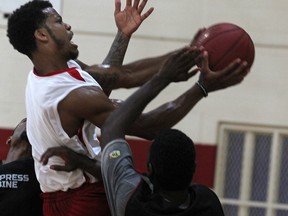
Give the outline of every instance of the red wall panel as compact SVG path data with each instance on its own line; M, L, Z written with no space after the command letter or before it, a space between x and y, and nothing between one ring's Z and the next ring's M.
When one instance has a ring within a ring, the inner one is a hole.
M193 181L194 182L200 183L212 188L213 187L214 177L216 154L216 145L195 144L196 152L196 165L197 163L196 171L194 176ZM132 152L133 152L134 162L136 168L141 174L141 172L145 172L147 171L146 167L146 163L148 155L149 147L151 143L151 142L145 140L129 139L128 141L130 145Z
M195 144L196 152L196 171L194 176L193 181L196 182L203 184L211 188L213 188L215 170L216 156L216 145Z
M5 160L6 158L7 152L8 154L9 147L6 143L6 142L8 138L12 133L12 129L0 129L0 160Z

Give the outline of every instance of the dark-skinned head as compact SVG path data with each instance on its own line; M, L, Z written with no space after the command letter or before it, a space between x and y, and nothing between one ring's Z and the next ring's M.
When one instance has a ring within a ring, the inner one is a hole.
M12 13L8 20L8 24L7 35L11 44L15 49L21 53L26 55L31 59L31 54L37 47L34 35L35 30L41 27L45 22L46 16L43 10L49 7L53 7L51 3L47 1L39 1L35 0L27 3L23 5Z
M6 142L9 146L9 149L5 163L13 162L13 161L22 159L31 158L32 156L32 148L29 142L26 131L26 118L25 118L16 126L12 134L8 139Z
M165 129L158 134L151 145L150 150L149 158L150 174L150 178L155 187L156 190L161 189L159 190L174 191L185 190L190 185L195 169L195 150L193 141L190 138L180 131L175 129Z

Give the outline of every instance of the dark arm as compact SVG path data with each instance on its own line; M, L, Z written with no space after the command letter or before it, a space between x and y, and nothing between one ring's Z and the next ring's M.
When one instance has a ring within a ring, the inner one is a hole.
M122 88L130 88L142 86L146 82L154 75L158 72L161 66L168 56L172 55L172 52L164 55L158 56L156 57L146 58L129 63L122 66L115 66L107 64L102 64L94 65L90 66L86 65L78 60L78 64L94 78L100 84L103 89L108 89L110 90Z
M161 105L155 109L146 113L143 113L137 120L133 126L132 130L128 130L127 135L135 135L136 133L138 137L146 138L146 139L150 140L154 139L155 135L163 128L171 128L183 119L193 108L203 97L203 93L201 91L198 86L194 85L181 95L174 100L168 102ZM141 130L137 128L143 128ZM135 128L137 132L134 131Z
M101 169L101 165L99 161L90 158L85 155L80 154L65 146L61 146L63 147L54 147L50 148L43 154L41 158L41 162L45 165L47 164L50 157L55 156L61 157L65 162L65 166L55 165L51 165L50 168L59 171L64 171L69 172L74 170L79 169L83 170L89 173L98 179L102 180Z
M197 83L177 98L160 106L152 111L142 114L133 125L127 132L127 134L136 136L148 139L153 139L158 131L164 128L169 128L175 125L189 113L193 108L205 95L203 91ZM204 52L203 61L201 69L201 73L199 77L199 82L204 89L205 92L208 93L236 85L237 84L241 83L244 78L247 74L249 70L246 62L242 62L238 59L236 60L223 70L214 72L209 69L208 64L208 56L207 52Z

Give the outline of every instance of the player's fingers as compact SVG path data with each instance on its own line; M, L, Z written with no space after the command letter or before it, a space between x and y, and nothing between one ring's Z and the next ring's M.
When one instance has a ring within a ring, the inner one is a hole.
M195 61L194 60L197 50L195 50L188 46L186 46L177 52L173 53L170 60L170 63L178 66L176 67L182 71L187 71L191 69L191 67L195 65Z
M154 10L154 9L152 6L149 10L142 15L141 16L141 20L144 21L147 17L151 16L150 15Z
M133 7L133 8L137 9L138 8L137 12L138 10L138 13L140 8L137 7L139 6L139 0L134 0ZM143 3L142 1L141 5ZM141 12L140 11L140 13L141 13Z
M126 6L131 6L131 4L132 0L126 0Z
M249 73L250 69L249 67L248 69L248 62L244 61L241 63L241 65L242 69L240 73L242 76L245 76Z
M250 71L250 67L249 69L248 64L246 61L247 64L242 74L245 78L246 76Z
M190 49L186 51L178 58L179 64L179 66L178 66L182 71L186 71L187 73L194 65L195 67L195 50L192 50ZM191 74L192 76L194 75L192 74Z
M178 59L182 62L182 66L187 70L190 70L192 66L195 66L196 62L196 58L197 58L201 55L202 51L202 49L195 47L189 47L189 46L184 49L183 50L183 54L181 55L181 59Z
M191 50L192 51L191 54L191 59L192 57L195 63L198 62L201 57L202 57L204 49L203 47L199 47L193 46Z
M231 74L229 76L228 75L226 79L227 81L229 80L230 85L233 85L241 83L244 79L247 74L248 74L249 70L247 62L242 62L237 68L236 67L234 71L231 71Z
M207 71L210 71L209 64L208 56L208 52L207 51L203 51L203 54L202 54L200 59L199 62L201 72L203 73Z
M57 171L69 171L72 169L67 168L69 167L58 165L52 165L51 164L50 169Z
M43 165L46 165L48 162L50 157L54 156L53 151L52 153L52 149L49 149L41 156L40 161Z
M197 69L194 69L190 72L188 74L188 79L189 79L195 75L199 72L199 68L195 68Z
M44 165L46 165L47 164L49 160L49 156L48 156L45 154L41 156L40 162Z
M175 59L174 63L176 64L177 61L178 68L180 68L182 70L186 70L186 71L190 69L193 65L195 65L192 51L188 49L189 50L184 50L178 54L181 54L176 56L175 55Z
M149 0L142 0L142 1L139 7L138 8L138 13L141 14L146 5L148 1Z
M64 148L53 147L48 149L47 149L45 153L41 156L40 162L41 162L45 165L47 164L50 157L54 156L58 156L63 158L64 155L68 153L64 153L66 152L66 149Z
M187 51L190 49L188 48L190 47L186 46L184 47L178 51L173 53L172 52L171 58L173 58L175 60L181 58L184 54L185 56L185 52L187 55Z
M194 36L190 44L191 46L195 45L195 42L198 38L206 29L205 27L201 28L200 28Z
M201 61L203 58L204 49L202 46L198 48L197 47L198 51L194 53L194 61L196 65L197 63L198 67L200 65L201 67Z
M121 10L121 0L115 0L115 9L114 14L118 14Z
M249 73L248 63L245 61L244 62L240 62L242 63L236 68L234 74L235 72L235 76L237 76L242 80L243 80L245 76Z
M220 71L218 72L224 75L225 76L231 76L239 73L240 72L240 68L239 67L241 63L241 59L238 58L236 59L230 63L227 67Z

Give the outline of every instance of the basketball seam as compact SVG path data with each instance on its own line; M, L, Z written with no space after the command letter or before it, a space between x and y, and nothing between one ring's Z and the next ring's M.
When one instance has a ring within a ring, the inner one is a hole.
M219 32L219 33L212 38L206 40L204 44L202 45L205 46L205 44L211 41L212 40L213 40L218 37L222 35L222 34L226 34L227 32L240 31L238 30L243 31L242 29L238 28L233 28L235 29L231 29L224 31Z
M239 39L234 43L233 44L230 48L229 52L227 52L219 58L216 64L212 66L215 67L216 67L221 64L226 57L227 55L228 57L229 53L234 52L232 51L236 48L237 44L239 44L246 35L247 34L242 34L240 38L239 36Z

